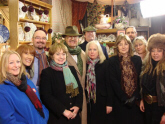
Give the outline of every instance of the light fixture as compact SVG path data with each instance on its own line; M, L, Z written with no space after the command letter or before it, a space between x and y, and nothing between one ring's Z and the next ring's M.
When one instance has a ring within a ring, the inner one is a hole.
M165 3L165 0L143 0L145 1L141 1L140 4L141 12L143 16L143 18L153 17L158 16L165 15L165 5L164 7Z

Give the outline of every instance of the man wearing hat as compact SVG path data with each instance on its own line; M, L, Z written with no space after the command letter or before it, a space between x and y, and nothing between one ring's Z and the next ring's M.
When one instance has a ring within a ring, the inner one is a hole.
M78 28L75 26L67 26L65 30L65 34L61 35L66 38L64 43L68 49L69 52L67 57L68 65L70 66L74 66L76 70L77 74L83 89L83 104L82 108L81 117L82 124L87 124L87 106L85 94L85 79L86 71L86 67L85 52L78 46L78 42L79 36L83 36L80 34L79 35Z
M89 26L87 27L83 30L83 31L85 39L85 40L82 44L78 45L82 48L81 49L85 51L86 50L86 46L88 42L95 40L96 36L96 30L93 26ZM104 54L107 60L109 58L107 52L106 47L100 44L102 48Z

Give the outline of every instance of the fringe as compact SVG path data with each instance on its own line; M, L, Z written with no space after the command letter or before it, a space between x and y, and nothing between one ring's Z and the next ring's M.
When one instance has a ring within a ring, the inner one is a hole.
M79 93L79 91L78 86L75 90L73 87L73 84L66 86L66 92L67 94L71 94L71 97L74 97L78 95Z

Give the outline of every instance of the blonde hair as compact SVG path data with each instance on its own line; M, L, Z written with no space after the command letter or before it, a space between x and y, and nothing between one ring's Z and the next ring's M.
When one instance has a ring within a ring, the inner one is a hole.
M6 80L7 76L8 67L9 63L9 57L13 54L17 55L19 57L21 65L20 70L20 72L18 76L20 79L22 74L23 73L28 76L29 76L26 71L24 65L23 67L22 61L20 56L17 52L9 50L8 50L6 51L5 51L1 58L0 65L0 84L3 83L4 80Z
M132 56L134 55L133 51L133 47L130 39L127 35L122 34L118 36L117 35L117 39L114 45L114 56L119 54L118 45L122 40L126 41L129 45L129 49L128 54Z
M105 59L106 59L101 47L99 42L96 40L92 40L94 41L91 41L87 44L86 49L86 60L87 60L89 56L88 55L89 50L88 49L91 44L95 44L97 46L100 60L100 63L103 63Z
M50 47L49 52L49 63L52 59L53 61L53 56L56 52L62 50L65 54L66 52L66 56L68 54L68 50L66 46L62 43L55 43Z

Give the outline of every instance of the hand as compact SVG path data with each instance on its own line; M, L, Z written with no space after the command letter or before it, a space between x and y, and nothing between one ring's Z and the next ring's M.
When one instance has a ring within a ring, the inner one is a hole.
M76 117L79 110L79 108L80 107L74 106L71 108L69 109L74 111L73 112L74 116L70 119L74 119Z
M18 89L24 92L26 91L27 87L27 81L26 76L22 73L21 77L20 81L21 79L21 84L18 86L17 87Z
M63 114L68 120L72 118L74 115L71 111L67 110L66 109L63 113Z
M135 96L132 97L126 100L124 104L129 108L132 108L134 104L136 99Z
M143 112L145 112L144 102L143 99L140 101L140 110Z
M112 112L112 107L108 106L106 106L106 114L110 114L108 113Z
M165 124L165 115L163 115L161 119L160 124Z

